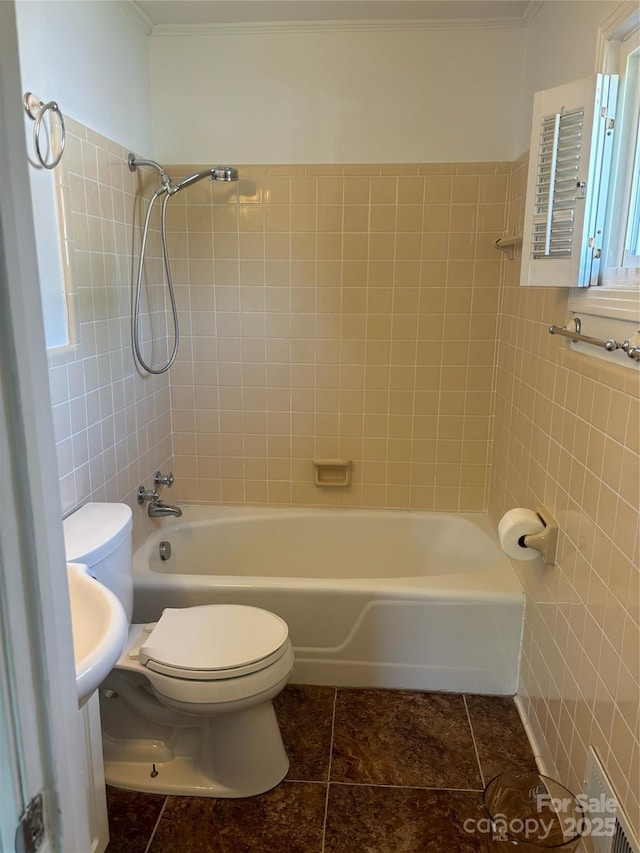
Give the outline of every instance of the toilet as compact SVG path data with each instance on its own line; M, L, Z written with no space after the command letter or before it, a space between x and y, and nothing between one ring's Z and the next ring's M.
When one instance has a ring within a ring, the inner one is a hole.
M87 564L90 574L114 592L122 604L130 624L126 648L99 690L106 783L135 791L228 798L250 797L271 789L283 779L289 767L272 701L290 679L294 658L287 625L279 616L259 608L237 605L210 605L165 609L158 622L149 625L133 624L132 512L128 505L111 503L88 503L63 521L67 561Z

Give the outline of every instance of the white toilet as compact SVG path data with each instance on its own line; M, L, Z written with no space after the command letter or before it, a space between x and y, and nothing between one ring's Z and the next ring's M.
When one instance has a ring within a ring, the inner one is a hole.
M276 615L257 608L235 605L210 605L165 610L157 624L131 625L126 647L116 666L100 687L100 698L106 783L137 791L230 798L247 797L268 791L283 779L289 767L272 701L290 679L294 658L286 623ZM118 596L131 622L133 607L132 545L132 512L125 504L89 503L64 520L64 530L67 560L87 564L89 572Z

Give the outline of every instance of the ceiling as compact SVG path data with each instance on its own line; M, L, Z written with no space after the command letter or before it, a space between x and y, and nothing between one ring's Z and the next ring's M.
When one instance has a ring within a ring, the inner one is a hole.
M230 24L262 22L359 20L364 21L397 20L462 20L479 22L498 19L514 22L523 21L530 6L539 4L533 0L135 0L134 5L155 25L167 26L207 24Z

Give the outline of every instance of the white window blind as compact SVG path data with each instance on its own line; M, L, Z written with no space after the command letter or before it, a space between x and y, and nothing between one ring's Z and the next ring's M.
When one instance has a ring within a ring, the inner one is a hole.
M617 76L597 76L535 94L523 238L521 283L526 285L575 287L597 282L602 247L602 234L611 157L617 87Z

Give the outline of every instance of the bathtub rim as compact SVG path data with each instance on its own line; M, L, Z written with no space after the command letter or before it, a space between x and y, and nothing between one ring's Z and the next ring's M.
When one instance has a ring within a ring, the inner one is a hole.
M134 587L139 592L160 587L168 590L223 588L238 590L267 589L272 591L305 590L320 592L367 593L373 597L383 595L397 600L404 598L446 601L524 601L524 591L511 561L501 550L494 525L486 512L444 512L427 510L301 507L272 507L239 505L195 504L180 503L194 518L166 518L154 520L156 529L135 550L133 556ZM203 527L211 520L257 519L262 520L284 515L288 516L331 515L364 515L372 518L392 515L413 518L423 516L449 518L461 518L477 527L495 545L496 559L491 568L478 572L441 573L424 576L411 575L380 578L336 578L250 575L214 575L194 573L158 572L151 568L149 554L158 542L163 531L187 522Z

